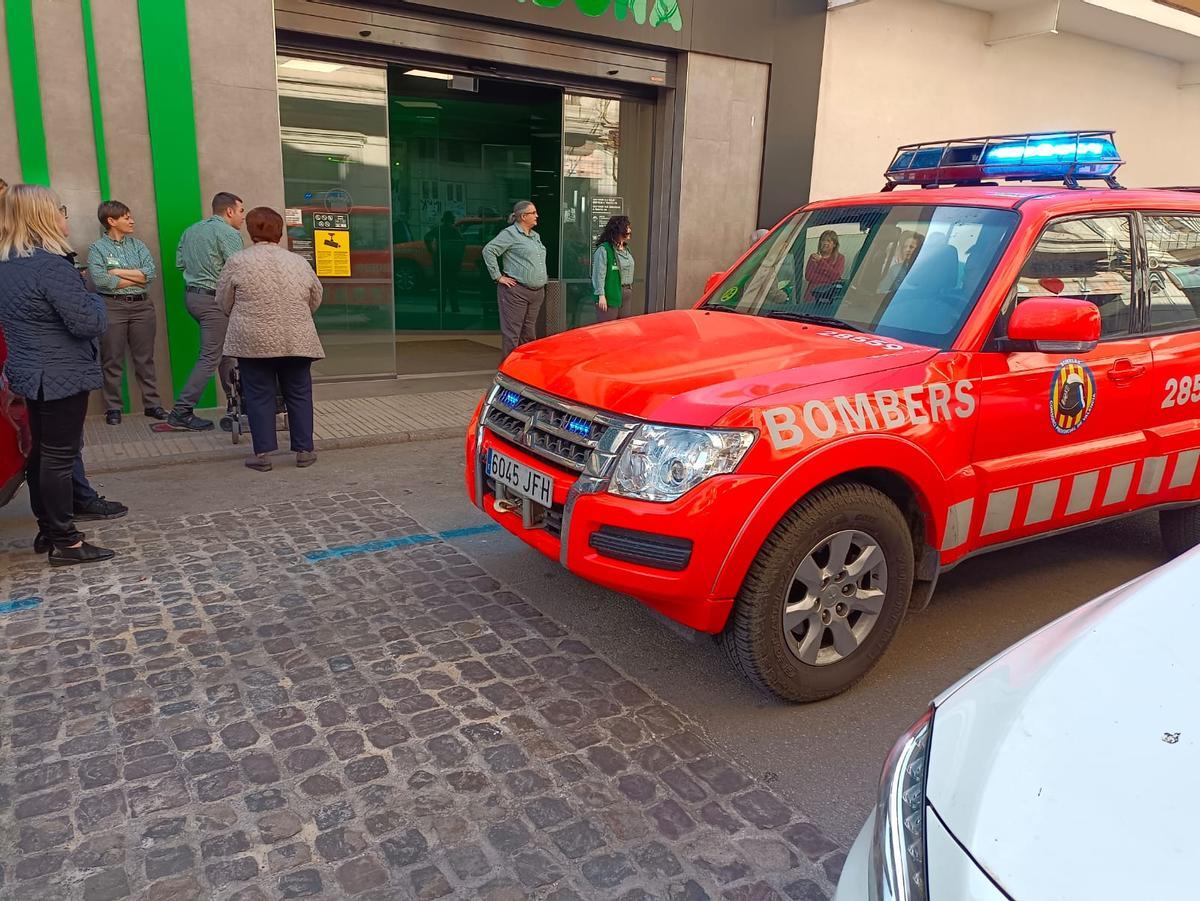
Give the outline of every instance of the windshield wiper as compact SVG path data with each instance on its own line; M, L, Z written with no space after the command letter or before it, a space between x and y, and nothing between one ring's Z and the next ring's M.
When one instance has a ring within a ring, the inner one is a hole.
M719 304L712 304L706 303L701 305L698 309L706 311L718 311L736 314L743 314L743 311L734 307L730 307Z
M849 331L862 333L867 331L863 328L840 318L805 313L789 310L777 310L762 314L766 318L778 318L793 321L808 322L837 327Z

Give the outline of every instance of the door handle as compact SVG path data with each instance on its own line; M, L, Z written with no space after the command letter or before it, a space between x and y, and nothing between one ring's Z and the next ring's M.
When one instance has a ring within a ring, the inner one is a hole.
M1146 374L1148 368L1142 364L1135 364L1128 359L1123 358L1116 361L1113 367L1109 369L1108 373L1111 380L1119 384L1127 383Z

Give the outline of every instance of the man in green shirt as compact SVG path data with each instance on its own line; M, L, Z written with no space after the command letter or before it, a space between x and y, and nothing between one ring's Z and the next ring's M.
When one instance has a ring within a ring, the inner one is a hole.
M229 394L229 377L234 361L223 356L223 348L229 319L216 302L216 284L227 260L244 247L240 229L245 219L245 208L241 198L226 191L213 196L212 215L188 228L182 235L176 254L176 267L182 270L186 288L186 309L198 323L201 331L200 350L197 361L166 422L176 430L204 431L213 428L212 422L195 415L194 409L214 372L218 372L223 389Z
M547 281L546 249L534 227L538 221L538 213L532 201L523 200L516 203L509 219L510 224L482 249L482 258L490 276L498 285L497 293L502 339L502 353L505 358L515 347L536 339L535 327L538 314L544 302Z
M103 390L108 425L120 424L122 415L121 378L127 353L131 357L145 416L161 420L168 416L162 407L157 388L154 356L157 319L154 304L146 291L156 276L156 268L149 250L133 233L135 225L130 208L119 201L109 200L99 205L97 216L105 232L90 249L88 255L88 271L97 292L105 298L109 323L100 343L104 383Z

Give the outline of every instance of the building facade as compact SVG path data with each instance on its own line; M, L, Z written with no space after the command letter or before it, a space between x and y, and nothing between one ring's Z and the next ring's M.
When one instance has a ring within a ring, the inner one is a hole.
M1009 131L1089 127L1116 128L1131 184L1200 184L1200 163L1188 151L1200 126L1200 17L1150 0L956 0L351 0L5 0L0 66L0 178L51 183L72 210L73 240L82 252L99 233L92 213L102 198L128 202L164 273L153 292L160 309L159 370L179 384L194 361L197 331L182 305L182 281L171 264L178 236L220 189L287 212L289 246L309 258L327 287L318 325L329 356L315 371L323 379L478 374L496 366L499 340L495 293L479 255L518 199L536 203L552 279L542 329L552 333L594 321L588 266L593 239L610 214L630 215L638 267L632 308L639 313L690 304L712 272L724 269L747 247L751 233L812 198L876 190L895 145L911 141Z

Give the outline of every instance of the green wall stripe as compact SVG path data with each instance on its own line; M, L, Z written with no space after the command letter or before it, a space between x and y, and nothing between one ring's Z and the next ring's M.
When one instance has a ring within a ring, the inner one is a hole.
M185 309L183 276L174 266L174 254L183 231L201 217L202 209L191 71L186 0L138 0L138 7L158 228L162 263L160 269L164 291L171 369L176 392L181 389L197 358L199 347L199 326ZM216 392L211 382L201 399L201 407L215 404Z
M80 0L81 4L83 34L90 96L99 190L102 201L111 199L105 133L92 18L92 0Z
M32 5L32 0L4 0L6 33L22 181L49 186L50 178L41 99Z

